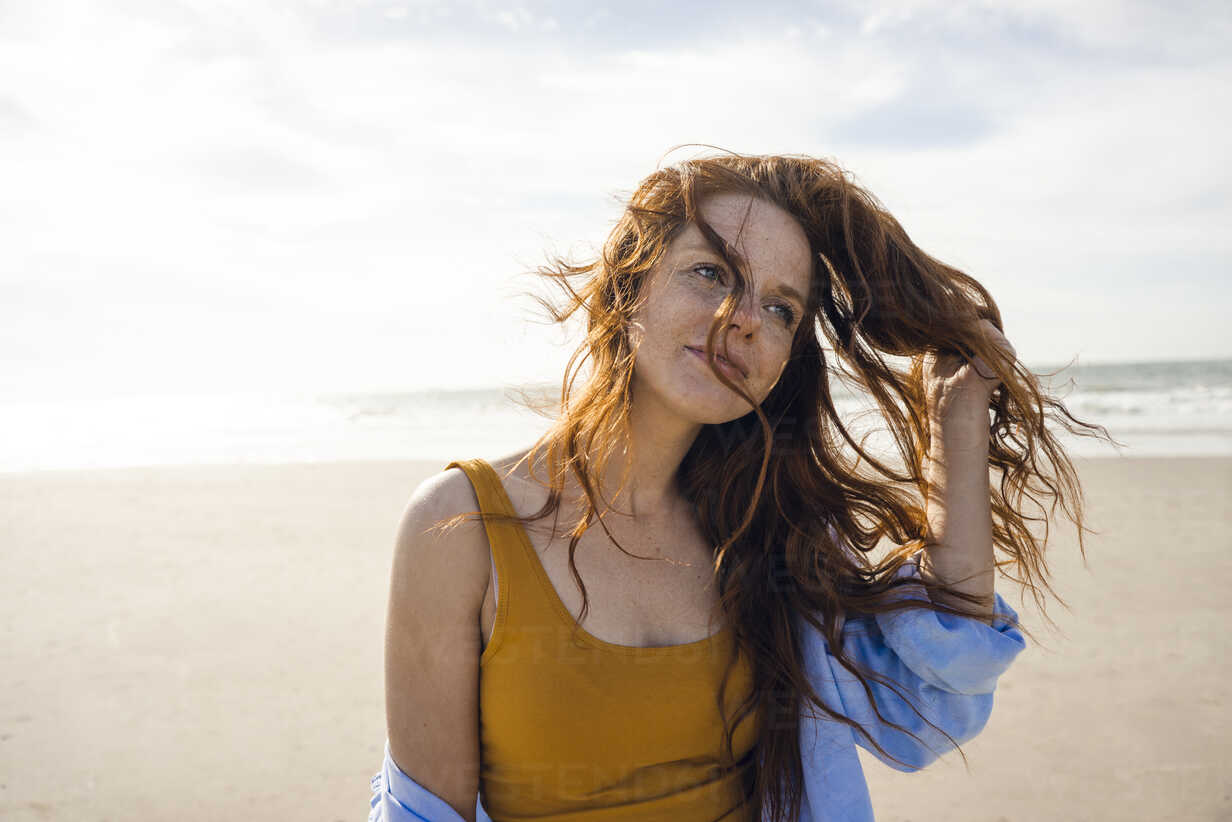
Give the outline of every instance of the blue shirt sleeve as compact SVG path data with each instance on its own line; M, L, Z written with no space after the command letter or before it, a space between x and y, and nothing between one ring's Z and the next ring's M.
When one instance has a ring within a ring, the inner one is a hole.
M419 784L399 768L392 758L387 739L381 771L372 777L371 783L372 793L368 822L464 822L463 817L445 801ZM491 822L477 795L476 808L476 822Z
M924 716L960 743L975 737L982 730L991 713L996 682L1026 645L1022 633L1008 623L1018 615L997 593L992 626L978 620L918 609L849 620L842 628L843 650L857 663L892 680ZM882 715L913 732L922 742L879 721L860 681L834 658L827 647L826 655L841 701L842 713L865 728L880 745L908 765L898 764L878 753L863 735L851 728L856 743L896 770L910 771L922 769L953 747L947 739L923 721L902 697L886 686L870 681L873 698ZM899 577L909 576L920 581L919 563L921 550L897 572ZM906 598L929 600L922 585L905 586Z

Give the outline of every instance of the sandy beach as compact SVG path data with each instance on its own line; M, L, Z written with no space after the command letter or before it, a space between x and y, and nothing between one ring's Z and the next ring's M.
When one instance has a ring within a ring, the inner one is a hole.
M366 819L370 777L380 765L384 740L382 646L389 564L396 524L411 489L444 461L130 469L0 474L0 612L4 634L0 680L0 819L9 820ZM1055 586L1070 608L1049 602L1054 631L1009 582L997 586L1037 637L999 683L993 716L981 736L964 746L969 767L952 754L922 773L899 774L861 752L877 816L882 821L1232 820L1232 727L1228 665L1232 578L1232 458L1128 458L1079 460L1092 529L1084 568L1073 527L1059 520L1048 555Z

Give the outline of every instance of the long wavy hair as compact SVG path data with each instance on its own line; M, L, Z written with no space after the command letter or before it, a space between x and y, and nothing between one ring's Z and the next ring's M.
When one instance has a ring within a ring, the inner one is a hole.
M990 491L996 564L1002 575L1028 587L1042 606L1040 585L1057 596L1049 584L1045 558L1049 519L1059 504L1077 528L1083 558L1083 495L1076 471L1045 420L1055 419L1073 435L1110 437L1104 427L1080 422L1042 388L1037 376L983 338L977 321L1003 327L996 302L978 281L918 248L898 221L847 172L829 159L728 153L689 159L651 173L632 194L597 258L575 264L550 254L549 263L532 271L561 288L563 306L535 296L555 323L584 311L587 337L568 360L552 425L524 456L532 476L550 491L545 506L533 514L461 513L449 523L472 517L524 524L549 516L560 506L566 478L570 473L589 501L570 533L569 567L583 600L579 626L588 610L588 597L573 558L580 537L596 518L610 540L631 557L607 528L596 482L627 428L636 355L628 332L643 286L673 239L689 222L697 226L734 275L707 337L707 353L716 376L750 404L741 418L704 426L678 468L678 490L696 513L700 528L712 546L720 606L740 651L753 664L754 687L726 728L721 768L748 768L753 818L797 819L804 775L797 739L801 712L808 709L850 726L894 762L864 727L827 707L812 689L802 663L801 615L824 635L835 658L862 683L872 700L869 679L904 695L896 683L857 664L842 651L842 619L915 608L979 618L981 598L932 581L923 583L930 599L903 598L892 590L914 581L895 577L913 553L930 544L924 501L928 490L923 467L930 443L924 391L923 358L930 352L980 356L1001 381L991 400L990 463L1001 475ZM699 204L714 193L742 193L763 199L792 214L809 240L813 263L804 319L797 327L788 363L775 386L761 403L728 378L713 362L715 339L727 328L746 290L746 275L733 248L702 219ZM837 413L831 394L832 375L872 396L892 435L901 463L889 464L864 449ZM755 753L736 762L731 741L737 723L760 713ZM883 538L892 546L879 562L869 555ZM575 390L582 364L592 361L589 377ZM546 482L533 471L538 455L547 469ZM899 731L912 733L877 712L877 717ZM1044 536L1032 533L1030 523L1043 522ZM717 695L721 713L728 676ZM1044 516L1027 516L1028 501Z

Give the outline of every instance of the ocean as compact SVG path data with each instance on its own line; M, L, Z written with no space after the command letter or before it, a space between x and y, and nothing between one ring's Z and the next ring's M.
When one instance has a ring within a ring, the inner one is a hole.
M441 462L476 456L496 457L529 446L549 427L550 421L521 407L513 400L512 385L485 389L356 394L264 393L136 396L0 403L0 471L9 472L193 464L324 462L342 460L433 460ZM1054 430L1073 456L1099 457L1232 455L1232 360L1073 365L1044 380L1077 419L1103 425L1124 447L1119 449L1099 440L1072 437L1056 426ZM882 449L887 441L863 412L871 407L867 398L852 394L836 381L832 384L837 406L852 430L873 432L869 447ZM525 386L540 396L558 397L558 385ZM1038 375L1061 367L1031 367Z

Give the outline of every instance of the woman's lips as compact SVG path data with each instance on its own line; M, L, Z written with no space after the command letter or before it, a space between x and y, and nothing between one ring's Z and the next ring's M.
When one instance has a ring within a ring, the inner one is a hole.
M743 378L744 376L737 367L726 360L720 355L716 354L716 360L720 368L727 372L729 376L736 378ZM695 354L704 363L708 364L706 356L704 352L687 345L685 349Z

